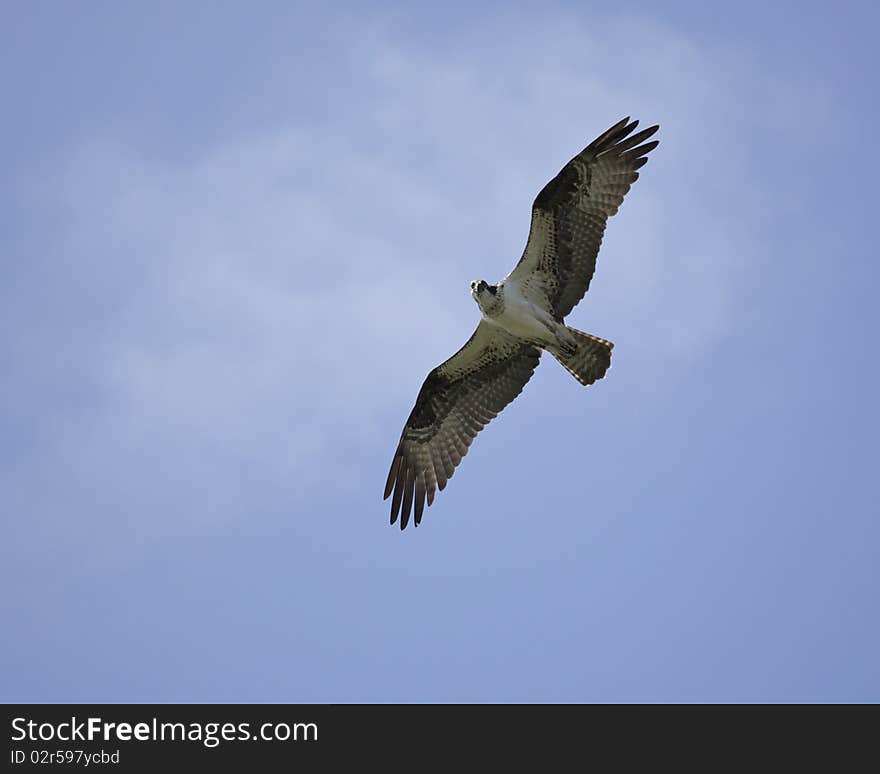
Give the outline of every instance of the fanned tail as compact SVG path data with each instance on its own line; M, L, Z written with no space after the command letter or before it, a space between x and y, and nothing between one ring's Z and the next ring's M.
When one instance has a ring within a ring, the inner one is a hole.
M566 326L567 330L577 342L577 347L573 353L569 353L556 348L549 350L564 367L568 371L583 385L589 385L602 378L610 366L613 343L570 327Z

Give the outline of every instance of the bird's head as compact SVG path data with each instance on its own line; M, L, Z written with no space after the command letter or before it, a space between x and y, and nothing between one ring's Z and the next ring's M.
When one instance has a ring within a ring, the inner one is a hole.
M471 282L471 294L474 299L482 308L491 304L494 300L497 293L497 286L488 284L485 280L476 280Z

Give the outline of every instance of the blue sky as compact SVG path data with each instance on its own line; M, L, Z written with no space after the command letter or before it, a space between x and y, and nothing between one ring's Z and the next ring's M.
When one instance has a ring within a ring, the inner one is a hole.
M446 4L407 4L79 3L18 3L0 9L0 83L4 97L0 189L0 364L0 472L3 701L577 701L871 701L880 698L876 477L878 421L875 93L877 11L867 4L740 3L719 13L701 4ZM532 197L571 155L624 114L661 124L660 145L607 232L591 291L567 322L615 342L614 365L603 382L585 390L547 357L520 398L485 430L418 530L390 528L381 492L394 446L424 375L463 343L478 319L468 283L504 276L522 252Z

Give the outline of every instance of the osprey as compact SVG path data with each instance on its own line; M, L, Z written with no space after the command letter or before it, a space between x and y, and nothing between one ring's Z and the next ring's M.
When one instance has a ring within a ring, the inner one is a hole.
M660 128L656 125L633 134L638 122L627 117L608 129L571 160L537 195L532 208L530 231L522 257L512 272L494 286L483 280L471 282L470 291L480 310L481 319L473 335L457 353L429 373L421 388L398 443L385 486L384 499L392 495L391 524L400 517L400 529L405 529L413 512L415 525L420 524L426 502L430 507L438 490L443 490L477 433L518 395L532 375L543 350L549 351L583 386L602 378L610 365L613 343L567 326L563 321L588 290L608 217L614 215L657 141L644 142Z

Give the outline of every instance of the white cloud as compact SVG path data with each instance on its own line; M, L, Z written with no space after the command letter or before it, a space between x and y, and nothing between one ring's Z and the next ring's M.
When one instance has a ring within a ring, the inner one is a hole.
M70 227L65 245L94 283L106 282L125 299L116 310L96 377L110 397L91 437L95 457L126 447L180 450L182 442L214 454L264 457L308 487L343 449L382 440L390 453L387 417L410 403L425 373L464 342L478 316L466 288L474 277L500 278L515 264L526 237L530 199L572 154L625 113L662 124L661 145L609 230L592 293L570 322L627 345L648 363L689 359L732 323L729 306L750 260L751 242L743 170L746 131L736 67L664 27L630 19L587 25L574 18L544 15L527 25L504 24L451 37L442 50L421 50L392 29L342 33L340 50L357 80L339 85L331 68L315 75L320 87L357 95L341 101L334 121L316 124L303 112L307 99L293 100L287 119L181 162L146 157L120 138L81 149L64 175L59 197ZM66 453L90 454L66 445Z

